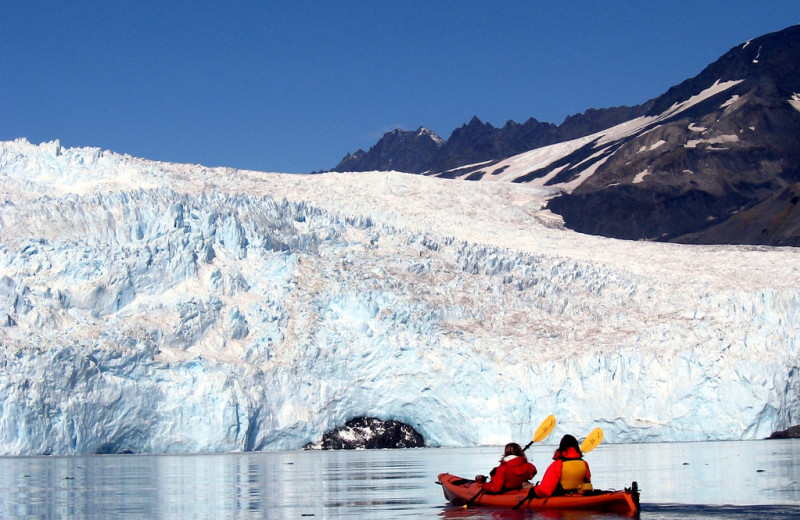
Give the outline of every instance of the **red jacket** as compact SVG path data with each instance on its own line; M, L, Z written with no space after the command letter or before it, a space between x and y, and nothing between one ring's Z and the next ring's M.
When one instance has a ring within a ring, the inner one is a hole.
M526 457L510 455L511 456L504 457L492 476L490 482L482 483L482 491L489 493L497 493L509 490L520 489L524 483L534 477L537 472L535 466L527 461Z
M547 497L552 496L555 492L563 493L565 489L561 486L562 480L562 469L564 462L571 461L580 461L585 467L585 471L581 468L580 480L587 483L591 483L591 476L588 464L582 458L581 454L573 448L569 448L564 452L556 451L554 455L554 462L548 467L540 484L536 485L534 489L537 496L542 497Z

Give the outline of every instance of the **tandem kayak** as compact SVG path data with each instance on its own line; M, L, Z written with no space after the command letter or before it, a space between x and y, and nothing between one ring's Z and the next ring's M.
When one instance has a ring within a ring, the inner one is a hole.
M498 494L481 493L481 485L474 480L466 479L447 473L438 474L438 479L443 488L445 498L455 505L476 505L503 508L542 510L577 510L610 513L631 517L639 515L639 498L638 486L635 481L631 487L620 491L602 491L596 490L582 494L573 494L544 498L534 497L530 483L519 490Z

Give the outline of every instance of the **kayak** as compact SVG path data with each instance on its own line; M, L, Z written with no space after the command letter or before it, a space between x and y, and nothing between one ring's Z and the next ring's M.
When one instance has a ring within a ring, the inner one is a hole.
M484 506L503 508L542 510L578 510L608 513L632 517L639 514L639 495L637 482L633 482L631 488L615 491L594 490L589 492L544 498L535 497L532 492L532 485L526 484L522 489L498 494L481 493L481 485L474 480L466 479L447 473L442 473L437 475L446 499L455 505Z
M532 494L532 485L526 484L522 489L498 494L482 493L480 484L474 480L466 479L447 473L437 475L446 499L455 505L475 505L506 508L541 510L578 510L609 513L627 516L637 516L639 512L639 497L638 486L635 481L630 488L617 491L605 491L597 490L545 498L539 498Z

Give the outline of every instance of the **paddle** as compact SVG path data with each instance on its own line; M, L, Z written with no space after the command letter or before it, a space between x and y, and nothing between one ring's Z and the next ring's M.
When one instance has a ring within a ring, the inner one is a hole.
M537 429L531 441L523 448L523 453L535 442L540 442L546 438L553 430L555 428L556 422L554 415L550 415L543 421Z
M580 447L582 454L588 453L598 446L602 441L604 436L603 431L600 427L597 427L585 438Z
M556 424L555 416L551 414L539 425L531 441L523 448L523 452L527 450L534 442L540 442L546 438L553 430ZM464 506L464 508L469 507L483 492L482 488L478 493L471 498Z

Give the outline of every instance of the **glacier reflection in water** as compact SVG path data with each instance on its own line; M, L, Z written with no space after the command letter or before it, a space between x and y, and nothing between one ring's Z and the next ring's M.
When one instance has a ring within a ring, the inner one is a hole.
M308 451L195 455L118 455L75 457L22 457L0 458L0 517L5 518L464 518L545 518L533 512L454 508L446 503L435 475L444 471L470 477L488 471L496 464L501 447L474 448L320 452ZM622 488L637 479L642 490L643 519L714 518L798 518L800 512L800 444L798 440L619 445L603 444L587 456L597 488ZM554 446L535 446L528 451L541 477L550 459ZM608 516L563 514L556 518L604 518Z

